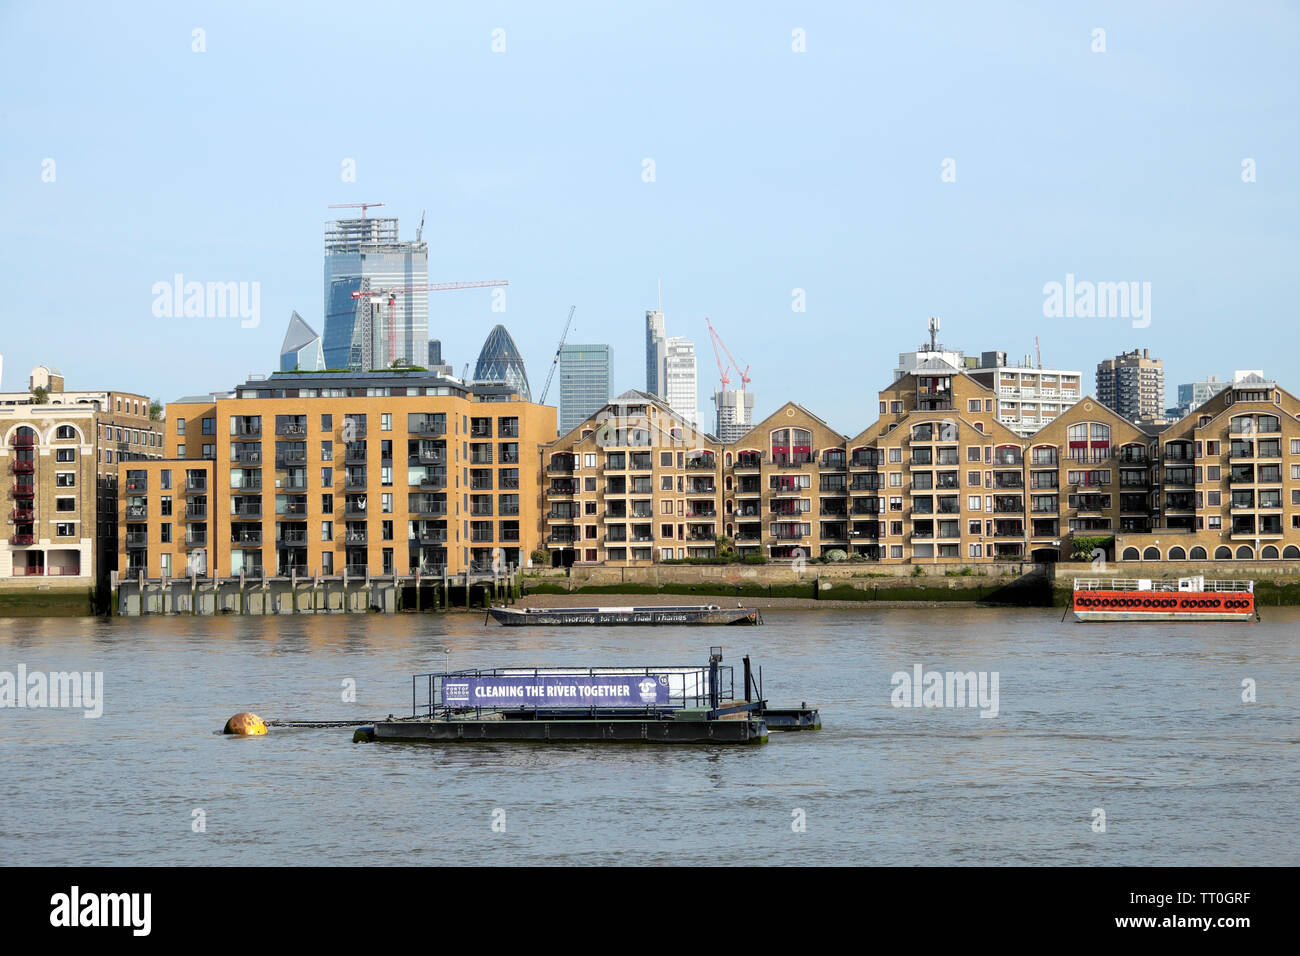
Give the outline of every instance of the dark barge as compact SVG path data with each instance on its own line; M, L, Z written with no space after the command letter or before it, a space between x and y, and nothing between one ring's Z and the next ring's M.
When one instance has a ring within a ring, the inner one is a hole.
M723 608L716 605L683 606L548 608L515 608L496 606L488 608L488 616L505 626L566 625L570 626L665 625L702 624L707 625L758 625L763 623L759 610L741 607Z
M745 656L743 698L735 694L733 667L722 665L721 648L714 647L707 665L582 668L569 667L480 669L413 675L411 717L389 719L356 730L355 741L398 742L597 742L744 744L766 743L771 730L820 729L820 712L804 703L800 707L771 709L762 694L761 672L756 678Z

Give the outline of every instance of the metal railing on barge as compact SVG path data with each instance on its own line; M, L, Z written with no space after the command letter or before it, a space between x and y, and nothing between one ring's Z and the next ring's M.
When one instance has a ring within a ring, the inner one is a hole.
M1253 593L1254 580L1195 580L1195 586L1188 586L1190 580L1186 578L1175 580L1135 579L1089 579L1075 578L1074 583L1074 590L1079 591L1091 590L1110 591L1141 591L1170 592L1174 593L1186 591Z
M721 654L714 654L707 665L575 667L560 666L532 668L508 667L425 673L412 676L412 719L450 720L455 719L501 719L497 715L510 715L511 719L582 718L669 719L674 712L690 708L717 709L721 703L735 701L734 671L732 666L720 664ZM654 704L602 706L594 702L586 706L546 704L523 700L517 703L482 705L467 704L459 697L460 689L472 682L488 679L534 680L536 687L546 686L546 682L565 678L590 681L617 677L638 680L652 679L667 689ZM449 700L448 687L453 687L457 696Z

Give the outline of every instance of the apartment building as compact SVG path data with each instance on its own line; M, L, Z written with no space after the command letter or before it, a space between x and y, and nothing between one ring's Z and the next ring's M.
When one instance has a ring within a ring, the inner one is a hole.
M1017 366L1007 365L1005 353L984 353L980 367L968 370L973 379L996 392L998 421L1025 438L1053 422L1082 398L1081 371L1034 367L1027 363Z
M87 586L95 583L116 565L117 462L161 456L163 449L163 423L150 419L148 396L111 390L65 390L63 376L51 366L38 366L29 378L29 391L0 394L0 464L9 477L9 532L0 542L0 581L31 584L33 578L81 579Z
M1247 560L1300 559L1300 400L1273 381L1258 375L1246 375L1216 393L1192 413L1152 438L1152 509L1150 530L1117 535L1115 549L1118 560Z
M644 391L625 392L573 430L541 448L545 483L544 544L555 566L589 563L646 564L658 561L716 555L717 538L724 533L722 509L722 445L714 436L699 432L663 400Z
M419 369L377 372L291 372L251 379L229 394L181 400L168 406L166 460L118 466L124 489L119 508L121 573L156 578L193 573L223 577L262 576L437 574L523 563L539 542L541 490L538 440L555 434L555 408L528 403L507 385L470 386Z
M1096 392L1098 399L1130 420L1137 422L1164 422L1166 404L1163 362L1149 356L1149 349L1135 349L1098 363L1096 374Z

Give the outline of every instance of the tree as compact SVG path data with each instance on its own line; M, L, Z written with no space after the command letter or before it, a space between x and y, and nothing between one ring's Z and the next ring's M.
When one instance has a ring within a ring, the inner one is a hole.
M37 386L33 391L33 404L42 405L49 403L48 390L42 386Z
M154 400L150 403L149 410L149 418L153 421L158 421L162 420L164 406L159 400Z

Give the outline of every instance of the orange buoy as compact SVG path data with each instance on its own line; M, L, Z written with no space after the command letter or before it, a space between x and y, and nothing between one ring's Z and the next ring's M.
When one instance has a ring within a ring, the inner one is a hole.
M244 736L255 736L266 735L268 731L266 724L258 715L250 712L241 712L229 718L222 733Z

